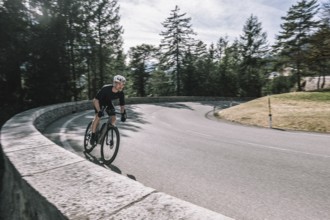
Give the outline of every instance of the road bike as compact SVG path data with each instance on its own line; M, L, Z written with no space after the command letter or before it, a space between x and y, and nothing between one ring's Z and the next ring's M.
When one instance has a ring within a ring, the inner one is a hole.
M104 164L109 165L113 162L117 155L119 149L120 141L120 135L119 130L116 126L111 124L111 116L108 116L107 121L102 124L101 129L100 127L101 121L99 124L96 130L95 137L96 135L96 140L95 144L91 145L90 140L92 136L92 121L88 124L85 132L84 141L84 148L86 153L90 153L99 143L101 146L100 152L101 154L101 158ZM115 112L115 114L120 114L119 112ZM104 112L105 108L101 110Z

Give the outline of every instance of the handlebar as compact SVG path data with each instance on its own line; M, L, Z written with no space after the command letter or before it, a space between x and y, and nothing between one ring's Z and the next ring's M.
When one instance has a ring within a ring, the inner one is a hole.
M108 108L109 110L108 106L103 106L105 107L102 107L100 111L102 111L103 114L105 110L106 111ZM117 114L121 114L121 112L119 112L114 109L116 111L111 111L111 108L110 110L111 112Z

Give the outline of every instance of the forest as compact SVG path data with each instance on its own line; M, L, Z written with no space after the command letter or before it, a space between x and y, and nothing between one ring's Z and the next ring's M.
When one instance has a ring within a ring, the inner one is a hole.
M208 45L199 39L192 27L191 18L176 5L169 13L167 19L162 22L161 41L159 45L143 44L130 48L126 54L123 49L123 27L120 22L120 3L116 0L2 0L0 4L0 75L1 123L17 112L34 107L64 102L91 99L103 85L111 83L114 75L120 74L126 77L125 95L131 97L158 96L206 96L229 97L260 97L265 95L303 90L302 79L307 76L315 76L324 79L326 75L330 75L330 1L300 0L289 8L286 15L282 17L281 30L278 34L273 45L268 44L267 33L263 31L262 22L253 13L242 26L242 32L232 43L225 34L219 37L218 41ZM279 75L271 80L268 73L275 72L281 73L289 68L290 75ZM319 84L319 90L323 90L323 83Z

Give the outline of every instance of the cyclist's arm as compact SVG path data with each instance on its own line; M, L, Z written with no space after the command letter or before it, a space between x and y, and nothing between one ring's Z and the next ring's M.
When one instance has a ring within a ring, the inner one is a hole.
M99 112L101 110L99 100L96 98L93 99L93 104L97 112Z
M120 112L123 113L125 112L125 97L124 92L122 92L120 93L119 102L120 108Z

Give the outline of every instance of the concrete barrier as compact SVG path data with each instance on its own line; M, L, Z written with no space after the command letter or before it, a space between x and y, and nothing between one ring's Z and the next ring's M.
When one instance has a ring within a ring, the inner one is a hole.
M47 125L57 119L73 112L92 109L91 101L80 101L82 102L65 103L32 109L16 115L6 122L1 130L0 175L1 179L0 210L0 219L6 220L27 219L45 219L49 220L72 219L155 219L159 220L164 219L231 219L225 216L165 194L140 183L96 165L85 159L65 150L48 139L40 133ZM139 103L210 100L211 98L195 97L174 97L158 98L127 98L127 104ZM218 100L213 97L211 100Z

